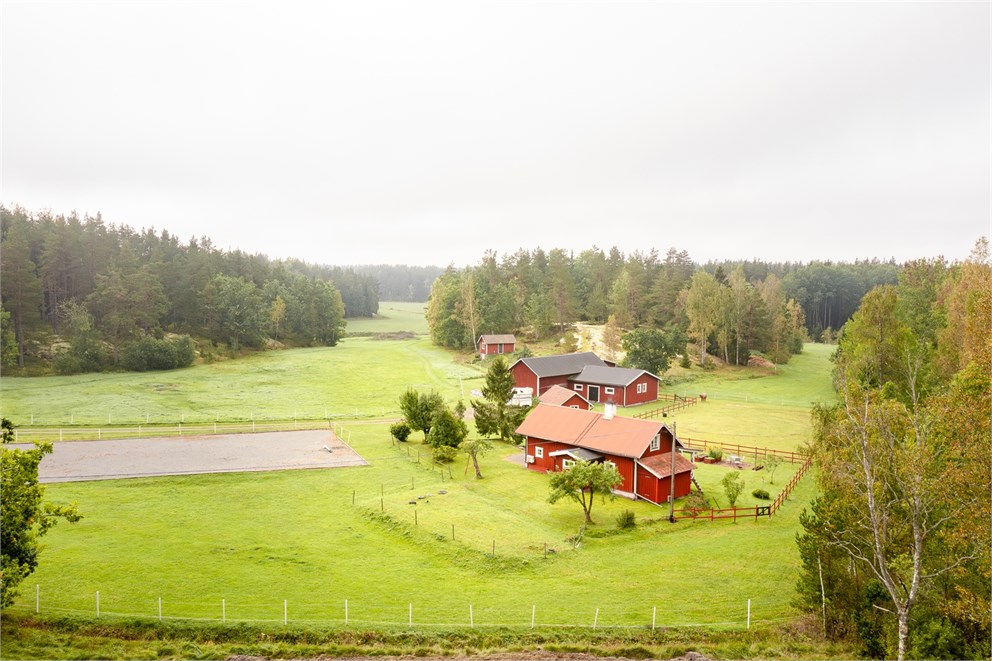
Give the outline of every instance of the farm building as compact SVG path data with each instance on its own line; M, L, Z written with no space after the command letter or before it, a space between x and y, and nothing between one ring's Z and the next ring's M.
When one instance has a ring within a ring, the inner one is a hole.
M485 359L489 355L496 355L512 353L515 349L516 340L514 334L484 334L479 337L477 344L478 351L481 359Z
M660 378L643 370L619 368L589 352L553 356L522 358L509 367L517 387L532 387L539 397L554 386L562 386L579 393L590 403L609 402L624 406L630 406L658 400Z
M587 410L592 409L592 404L579 393L564 387L555 385L549 389L539 397L539 402L545 404Z
M690 492L694 464L679 453L683 446L669 427L660 422L614 416L614 407L609 406L606 414L540 403L515 431L526 438L526 468L541 472L565 470L577 460L611 462L624 480L614 493L633 499L640 498L658 504L667 503L674 473L674 494L677 499Z

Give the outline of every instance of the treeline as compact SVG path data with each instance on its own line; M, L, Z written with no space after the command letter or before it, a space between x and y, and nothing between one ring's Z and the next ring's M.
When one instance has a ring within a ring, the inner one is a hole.
M376 265L356 265L345 267L359 275L368 277L378 283L379 301L427 302L433 282L445 269L435 266L420 266L377 264Z
M217 249L206 236L183 242L168 232L105 224L100 216L56 215L0 206L2 331L0 344L4 366L51 363L64 373L110 369L155 369L186 364L191 360L190 344L175 336L186 335L206 341L205 351L222 344L233 349L262 346L267 337L287 345L334 345L343 336L346 316L370 316L378 310L378 288L374 278L348 269L310 265L297 260L271 260L265 256Z
M700 349L737 364L745 364L752 352L765 352L776 362L786 362L808 337L834 336L831 329L843 324L868 290L880 283L897 281L899 266L881 262L786 264L755 262L710 263L700 268L685 251L671 249L661 258L657 252L624 254L614 247L607 252L595 247L575 255L561 249L518 252L501 257L487 252L478 265L461 270L449 268L435 281L429 301L428 320L434 343L459 350L471 347L479 334L521 332L532 338L546 338L577 321L614 324L621 329L672 327L693 337Z
M922 259L904 264L897 284L873 288L841 331L835 359L835 383L842 403L815 408L813 453L820 494L800 519L804 531L797 537L803 568L798 585L799 604L815 617L827 637L855 640L865 657L940 659L989 658L992 604L989 591L992 505L988 480L992 470L992 381L992 276L987 239L980 240L968 261L952 265L941 259Z

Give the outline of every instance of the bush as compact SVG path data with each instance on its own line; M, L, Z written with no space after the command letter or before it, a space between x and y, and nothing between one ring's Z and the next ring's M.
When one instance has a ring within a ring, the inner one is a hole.
M722 449L714 447L710 447L708 451L708 456L713 459L717 461L722 461L723 453Z
M636 516L634 512L630 510L624 510L616 516L617 527L623 530L632 529L636 527Z
M763 500L769 500L770 496L768 491L763 489L756 489L752 491L752 495L756 498Z
M682 507L682 511L692 512L696 512L710 509L710 505L708 500L704 494L698 491L692 491L686 498Z
M66 375L101 371L107 366L108 360L107 353L104 346L94 332L87 332L78 336L67 351L59 354L55 360L55 369L60 374Z
M439 445L433 449L432 456L433 462L437 464L448 464L454 461L458 454L457 448L445 445Z
M396 423L390 426L390 432L393 438L401 442L405 442L412 431L409 425L404 422Z
M188 336L183 336L173 341L148 336L144 336L139 340L124 347L120 361L123 368L129 371L168 370L191 365L195 358L195 348L192 339Z

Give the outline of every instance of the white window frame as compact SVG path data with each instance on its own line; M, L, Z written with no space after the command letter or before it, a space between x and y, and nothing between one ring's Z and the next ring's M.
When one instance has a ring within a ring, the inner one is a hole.
M645 383L640 383L638 384L637 385L637 391L635 391L639 394L643 394L647 392L647 384Z
M651 440L650 447L650 451L656 451L660 449L660 432Z
M615 389L616 388L607 386L605 387L604 388L604 394L609 395L615 394Z
M619 470L617 467L615 462L607 460L606 461L605 459L604 464L613 466L613 467L619 471Z
M543 459L544 457L544 447L539 445L534 447L534 457L539 458Z
M575 404L571 405L568 407L574 409L578 409L580 408L579 405Z
M582 392L584 388L583 384L577 383L575 384L574 385L574 390Z
M562 470L566 470L571 467L576 463L575 460L567 458L562 458Z

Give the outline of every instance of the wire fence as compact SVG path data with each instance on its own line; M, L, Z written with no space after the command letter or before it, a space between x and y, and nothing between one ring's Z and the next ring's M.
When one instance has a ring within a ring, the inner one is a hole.
M365 595L357 599L346 597L323 601L274 597L267 599L219 596L191 601L184 597L166 596L134 598L99 590L85 594L70 595L61 590L53 595L36 583L32 602L27 598L9 607L10 611L41 616L71 615L101 619L124 618L151 621L193 621L235 626L240 624L303 625L326 627L384 627L418 629L441 628L600 629L625 630L715 626L747 629L760 624L770 624L792 619L782 605L769 605L767 612L760 613L751 599L725 600L707 605L706 612L716 615L703 621L686 618L670 607L676 598L645 599L624 603L604 601L600 606L577 607L574 603L562 604L560 600L550 603L513 604L471 601L465 598L450 599L439 603L416 600L377 600L375 595Z
M238 424L242 425L259 424L283 424L287 422L310 423L333 421L342 421L388 419L399 417L402 413L399 409L379 406L365 409L356 408L348 411L333 411L329 409L254 410L214 412L210 411L148 412L132 409L120 409L98 414L87 411L4 413L16 426L25 429L71 427L156 426L175 427L182 425Z

